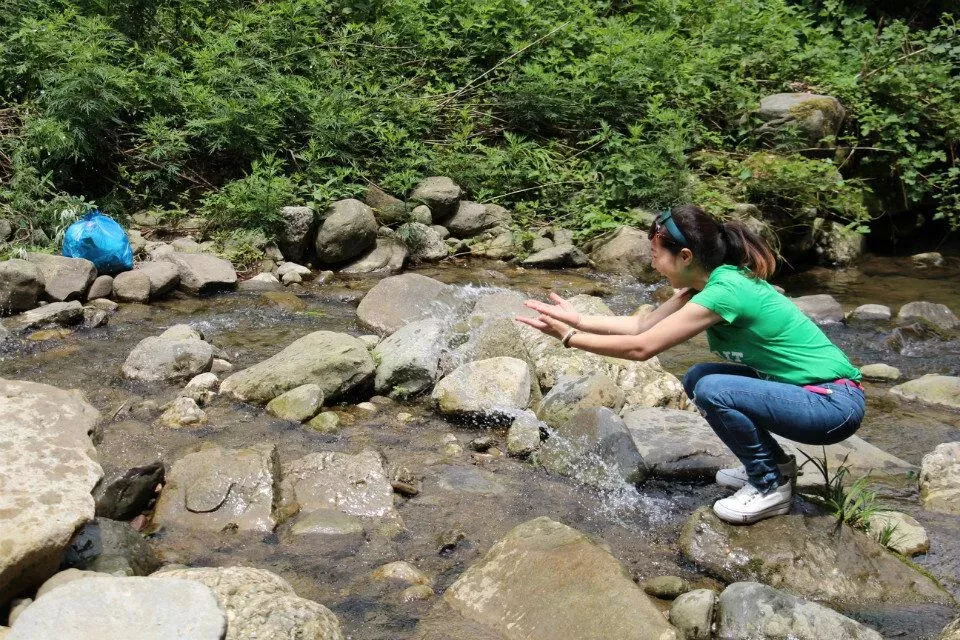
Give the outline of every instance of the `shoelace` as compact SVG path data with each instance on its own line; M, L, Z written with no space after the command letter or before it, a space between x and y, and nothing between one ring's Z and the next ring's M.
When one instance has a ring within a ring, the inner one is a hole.
M762 495L753 485L747 484L736 492L733 496L742 500L744 504L751 502Z

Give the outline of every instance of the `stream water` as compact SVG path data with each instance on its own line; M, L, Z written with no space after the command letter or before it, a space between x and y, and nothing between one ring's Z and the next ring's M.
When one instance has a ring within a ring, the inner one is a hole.
M613 480L599 491L506 456L474 454L465 444L488 430L450 424L432 414L425 400L381 405L374 415L347 404L339 408L343 430L329 436L272 417L260 408L219 398L206 407L210 423L201 429L168 429L132 407L147 399L161 405L175 398L180 386L135 384L120 376L120 367L138 341L176 323L189 323L227 353L238 371L265 359L303 335L321 329L362 335L355 321L355 305L376 280L360 279L332 285L307 285L296 290L298 298L280 306L254 294L225 294L202 299L176 297L150 306L124 305L103 328L77 331L64 338L28 342L16 350L0 354L0 376L80 389L104 417L103 439L97 448L105 467L126 467L161 459L169 465L201 441L235 449L262 442L276 443L282 463L321 449L355 453L370 447L383 453L388 470L403 467L424 480L419 496L396 500L406 531L392 538L376 535L341 543L290 534L288 522L266 537L233 532L215 534L157 533L150 542L165 561L207 566L252 565L270 569L290 581L300 595L321 602L338 614L347 636L355 640L406 639L434 601L402 603L397 588L370 580L371 571L388 562L405 559L435 577L438 594L512 527L543 514L602 539L638 580L659 575L681 575L697 586L721 587L682 559L676 543L680 527L693 510L726 494L712 485L651 481L639 489ZM952 257L944 268L918 270L908 260L868 259L856 269L837 272L817 269L780 282L790 296L829 292L847 308L868 302L897 307L917 298L942 303L960 312L960 259ZM467 263L420 268L420 273L457 285L509 288L543 298L549 290L600 295L617 311L625 313L653 300L657 287L625 284L584 272L549 272ZM960 414L894 400L883 385L870 384L868 414L859 436L914 464L941 442L960 440ZM899 367L907 379L931 372L960 376L960 342L938 342L903 356L884 343L888 331L833 325L825 330L860 365L880 361ZM915 483L880 487L882 501L919 519L931 536L931 551L915 560L960 598L960 519L920 510ZM956 613L941 606L921 609L847 612L876 626L887 637L933 638ZM694 362L712 358L703 339L696 339L660 356L665 367L679 377ZM444 455L444 435L453 433L465 449L461 455ZM464 536L452 550L439 551L442 539ZM505 450L505 432L495 430L500 450ZM397 419L400 411L414 415L412 422Z

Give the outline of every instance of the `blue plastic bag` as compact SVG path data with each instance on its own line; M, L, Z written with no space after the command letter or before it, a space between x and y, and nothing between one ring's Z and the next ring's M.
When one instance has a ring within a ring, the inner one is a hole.
M110 217L98 211L92 211L68 227L64 236L62 254L67 257L83 258L93 262L99 274L110 274L133 269L133 252L124 229Z

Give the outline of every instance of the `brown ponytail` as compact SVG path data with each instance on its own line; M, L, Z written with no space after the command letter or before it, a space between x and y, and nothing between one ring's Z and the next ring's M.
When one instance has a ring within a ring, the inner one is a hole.
M766 280L773 275L776 265L774 254L765 241L755 234L744 224L738 221L730 221L723 223L722 228L727 249L723 263L746 267L758 278Z

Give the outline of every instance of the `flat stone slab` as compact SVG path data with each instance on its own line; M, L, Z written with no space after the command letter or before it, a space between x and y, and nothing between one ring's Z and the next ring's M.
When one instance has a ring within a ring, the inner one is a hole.
M716 435L707 422L697 413L672 409L648 408L632 408L624 412L622 417L639 453L653 476L675 478L712 478L719 469L739 466L740 462Z
M99 413L75 391L66 391L49 385L0 378L0 538L0 607L12 598L37 586L57 571L63 553L75 532L94 517L94 501L91 491L103 475L91 437L100 419Z
M801 474L796 481L799 486L804 487L824 483L824 478L805 457L797 452L802 451L813 459L822 459L825 449L831 475L843 464L847 466L853 479L868 475L875 477L903 475L918 471L916 466L876 447L858 436L854 435L839 443L825 447L813 445L804 445L787 440L778 436L774 436L786 453L796 455L798 465L803 465Z
M302 514L324 509L334 509L349 515L370 518L398 518L393 502L393 488L383 469L380 457L375 451L366 450L356 455L334 452L324 452L314 453L283 465L284 495L294 496Z
M3 323L4 327L13 333L23 333L35 329L51 325L64 326L70 326L78 324L83 321L83 308L80 302L73 300L66 302L54 302L22 313L7 319Z
M896 386L890 389L891 393L902 397L908 400L914 400L926 404L943 406L954 409L960 408L960 377L929 374Z
M219 290L235 288L237 283L237 274L230 262L209 254L173 252L162 256L161 260L173 263L177 266L180 278L179 287L188 293L195 295Z
M136 638L140 640L221 640L226 630L226 617L210 588L197 582L168 577L160 578L134 577L111 577L76 580L51 591L30 605L17 619L8 640L51 640L55 638L69 638L73 640L106 640L116 638Z
M507 489L506 485L499 478L496 474L474 467L444 466L438 480L439 487L443 490L460 493L470 493L482 495L500 495L505 493Z
M93 263L86 259L36 253L27 253L26 259L36 265L42 275L45 294L55 301L82 300L86 293L97 276L97 270Z

